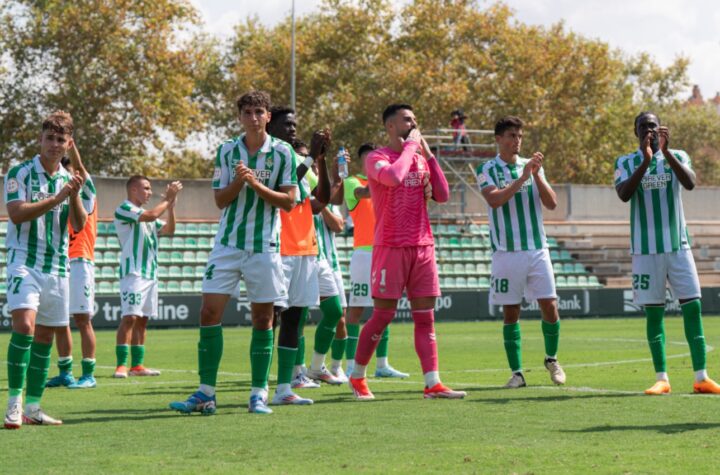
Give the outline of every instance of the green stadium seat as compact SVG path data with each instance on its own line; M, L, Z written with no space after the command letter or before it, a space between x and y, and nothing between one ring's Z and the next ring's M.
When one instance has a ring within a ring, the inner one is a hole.
M174 265L169 267L169 277L174 278L178 278L182 277L182 272L180 267Z
M486 247L485 239L479 236L473 236L470 238L471 242L471 247L476 248L482 248Z
M553 269L555 276L563 274L563 266L561 263L557 262L553 263Z
M467 279L467 287L470 288L478 288L479 286L479 282L478 277L474 276L469 276Z
M104 254L103 252L98 250L94 250L94 261L93 261L95 265L104 263Z
M163 265L159 265L158 268L158 277L162 279L169 277L169 269L168 267Z
M572 259L572 257L569 252L568 250L564 249L560 251L560 259L563 261L568 261Z
M598 280L597 276L593 275L590 275L588 278L588 284L594 287L601 287L602 285Z
M188 264L195 263L196 261L196 253L193 251L185 251L183 254L183 262L184 264Z
M108 224L106 230L107 235L109 235L116 236L117 234L116 228L114 222L108 222Z
M158 282L158 292L162 293L166 292L167 288L167 284L165 281L161 280L159 281Z
M171 248L175 250L181 250L185 248L185 241L182 237L176 236L171 238Z
M443 282L443 287L450 289L456 288L455 287L455 278L453 277L446 277Z
M566 274L574 274L575 270L575 268L573 264L571 263L566 263L564 264L563 265L563 273Z
M565 276L561 275L557 275L556 278L556 285L558 288L562 288L567 286L567 281Z
M193 284L193 292L198 293L202 293L202 284L203 284L202 280L195 280Z
M115 236L108 236L106 242L106 247L107 249L116 250L120 249L120 244L119 239Z
M456 278L456 284L455 284L457 288L467 288L467 281L465 277L461 276L460 276Z
M246 286L244 280L240 280L239 285L239 289L241 293L245 293L246 291Z
M202 249L208 251L212 249L211 238L202 236L198 238L198 249Z
M114 280L116 281L112 282L112 292L115 294L119 294L120 290L120 284L119 280Z
M158 262L162 264L166 264L171 262L171 256L170 252L166 251L158 251Z
M447 226L443 224L437 224L436 227L436 234L439 236L447 235L448 233Z
M176 222L174 234L179 235L183 235L187 233L186 231L187 227L186 223L178 222Z
M194 266L186 265L182 267L182 276L183 278L194 279L195 275L195 270Z
M447 225L447 234L451 235L455 235L460 234L460 231L458 229L457 225L452 224L448 224L450 225Z
M473 251L473 257L475 261L478 261L485 260L485 254L483 250L477 249Z
M472 246L472 239L467 237L461 237L459 243L460 247L467 248L473 247ZM451 240L453 239L452 237Z
M5 280L7 279L7 269L5 266L1 266L3 267L0 267L0 279Z
M553 237L546 237L546 240L550 248L554 248L558 247L558 243L556 239Z
M474 223L472 223L469 227L469 232L474 235L480 235L481 233L481 227L478 225Z
M451 238L446 238L448 247L455 248L457 248L461 246L460 238L456 237L449 237Z
M97 284L96 286L98 295L99 294L111 294L112 292L112 285L110 282L106 281L101 281L98 286Z
M574 272L577 274L586 274L587 272L583 264L578 262L576 262L574 266Z
M476 264L476 273L481 276L490 274L490 270L488 265L486 263L482 262Z
M2 280L4 281L0 281L0 294L6 294L7 292L7 285L6 281Z
M195 269L194 276L201 279L204 277L205 271L205 266L203 265L196 265L194 269Z
M99 235L103 235L107 234L108 222L98 221L97 224L97 234Z
M183 293L191 293L194 291L193 282L189 280L182 280L180 284L180 291Z
M558 251L554 249L550 251L550 257L551 261L556 261L560 259L560 255Z
M464 273L467 275L475 275L477 270L476 265L477 264L471 263L465 263L464 268L465 266Z
M490 231L489 225L487 224L481 224L480 227L480 233L483 235L489 235Z
M200 223L198 226L198 234L204 236L208 236L212 234L213 234L213 232L209 223Z
M196 237L187 237L185 238L184 239L184 245L185 249L190 249L194 250L198 248L198 241Z
M456 261L461 261L462 259L462 255L463 255L461 250L452 250L451 253L451 260Z
M171 237L161 236L159 242L159 248L168 249L168 248L172 248L172 241Z
M179 282L175 281L168 281L167 284L167 292L170 293L180 293L180 286Z
M201 263L206 264L209 259L209 254L207 251L201 250L203 251L197 251L195 254L195 262L197 263Z
M474 261L473 260L473 251L469 249L467 249L462 251L462 260L466 262Z
M217 234L217 233L219 229L219 223L212 223L211 226L211 234L213 235Z
M442 266L441 270L441 274L445 275L445 276L453 274L454 270L453 269L453 264L449 263L443 263Z
M453 267L453 274L457 275L461 275L464 274L465 270L465 266L461 263L455 263Z
M183 263L183 253L179 251L174 251L170 252L170 262L174 264L179 264Z
M200 234L199 230L199 226L198 223L187 223L186 226L186 234L196 236Z
M119 253L115 251L105 251L103 254L103 262L106 264L112 264L119 265Z
M101 236L97 236L95 245L95 249L97 250L101 250L106 248L106 238Z
M0 251L0 262L5 262L7 257L7 255L5 251Z
M485 276L481 276L478 280L480 289L481 288L489 288L490 286L490 282L489 278Z
M335 235L335 238L336 248L345 248L346 246L346 238L343 236L339 235Z
M101 269L101 277L104 279L108 279L117 278L118 276L115 270L115 267L111 266L102 266Z
M581 275L577 277L579 286L585 288L585 287L589 287L588 277L585 275Z

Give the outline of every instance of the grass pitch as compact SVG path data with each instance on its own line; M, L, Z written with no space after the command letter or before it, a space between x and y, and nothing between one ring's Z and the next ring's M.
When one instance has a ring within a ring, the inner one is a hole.
M370 380L377 401L355 402L346 386L298 391L316 402L310 407L277 407L273 415L261 416L245 412L249 391L249 328L226 328L216 416L182 416L167 409L169 401L184 399L197 388L196 361L197 330L150 330L145 362L164 371L160 378L111 379L114 364L114 332L98 332L98 388L90 390L47 389L42 405L50 415L64 419L62 427L25 427L17 431L0 431L0 472L7 473L448 473L712 473L720 439L720 396L692 395L693 374L680 318L667 318L668 362L674 394L661 397L646 397L641 392L655 380L642 319L563 320L559 356L569 378L566 387L553 387L543 366L543 343L538 320L523 321L523 353L529 387L515 390L500 389L509 376L503 348L500 322L437 324L441 375L447 385L470 392L462 401L423 400L422 378L412 342L412 324L397 324L392 327L390 361L396 368L413 373L406 381ZM720 345L720 318L705 318L706 337L711 350ZM720 377L717 351L708 352L710 376ZM5 405L7 373L3 362L0 379ZM75 373L79 375L79 340L75 334ZM0 348L7 348L8 333L0 334ZM312 348L313 327L307 327L308 348ZM57 372L54 352L51 376Z

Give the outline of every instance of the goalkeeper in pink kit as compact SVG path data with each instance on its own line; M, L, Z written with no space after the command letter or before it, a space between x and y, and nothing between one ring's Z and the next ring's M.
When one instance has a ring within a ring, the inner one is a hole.
M414 335L416 351L420 360L425 380L424 398L463 398L467 393L452 390L441 383L439 378L437 346L434 328L434 310L436 297L440 295L438 271L435 260L434 243L426 203L427 197L442 203L449 199L448 183L436 159L419 131L411 105L397 104L387 107L383 113L383 120L389 139L389 146L372 151L366 159L366 170L376 219L371 270L371 290L374 302L374 312L361 331L350 383L355 397L360 400L375 399L366 381L366 367L385 329L395 316L398 300L405 290L410 301L415 328ZM428 190L428 180L431 186L431 195L427 196Z

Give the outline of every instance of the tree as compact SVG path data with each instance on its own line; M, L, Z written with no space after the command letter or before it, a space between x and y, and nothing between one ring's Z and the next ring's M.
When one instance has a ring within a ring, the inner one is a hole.
M205 121L200 108L193 100L197 77L202 76L197 69L203 62L207 43L193 37L192 29L197 24L197 13L190 4L181 0L134 1L128 0L80 0L72 2L15 0L3 3L0 24L0 45L10 65L10 74L0 84L0 129L13 132L0 145L3 166L29 158L36 152L40 121L52 110L62 109L72 113L76 126L76 141L92 173L127 174L152 161L159 162L166 153L177 153L169 147L177 141L183 141L191 132L205 130Z

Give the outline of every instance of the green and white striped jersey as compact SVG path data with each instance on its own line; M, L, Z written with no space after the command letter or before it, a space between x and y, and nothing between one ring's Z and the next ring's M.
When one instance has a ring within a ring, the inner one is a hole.
M652 158L649 166L630 202L631 254L639 254L643 255L673 252L690 248L688 235L681 198L681 184L662 153L658 151ZM629 179L635 170L643 162L643 153L638 150L615 160L615 186ZM691 168L691 159L684 150L669 150L682 164Z
M249 168L253 170L257 179L270 189L277 190L282 186L297 186L297 177L295 167L295 153L289 144L269 135L260 150L251 157L243 141L244 134L222 144L217 151L212 187L217 190L227 187L235 178L235 166L241 161ZM223 245L253 252L279 252L279 220L278 209L261 200L252 188L244 185L237 197L222 212L219 229L215 241Z
M153 222L139 222L140 217L145 210L126 199L116 210L114 223L120 243L121 249L119 266L121 279L127 275L136 275L146 279L157 280L157 271L158 231L166 224L159 219Z
M542 206L537 185L532 175L508 202L496 209L488 207L490 227L491 244L493 251L517 251L534 250L546 248L547 244L543 221ZM518 157L515 164L505 163L499 155L478 167L476 173L479 187L481 191L491 186L501 189L508 186L522 175L524 167L531 159ZM544 179L544 170L540 169L540 174Z
M68 232L70 205L68 199L41 217L15 225L9 223L6 239L7 255L8 263L18 262L44 273L62 276L68 275ZM4 188L5 203L18 200L30 203L41 201L58 194L71 178L71 174L60 165L58 171L52 176L48 175L42 165L39 154L32 159L24 162L10 169L5 179ZM95 188L90 177L81 190L81 201L86 212L92 212L95 200Z
M326 224L321 214L314 215L316 233L318 245L318 260L323 260L327 259L331 267L334 271L340 269L335 239L335 234ZM341 215L336 205L328 205L328 207L332 213L339 216Z

